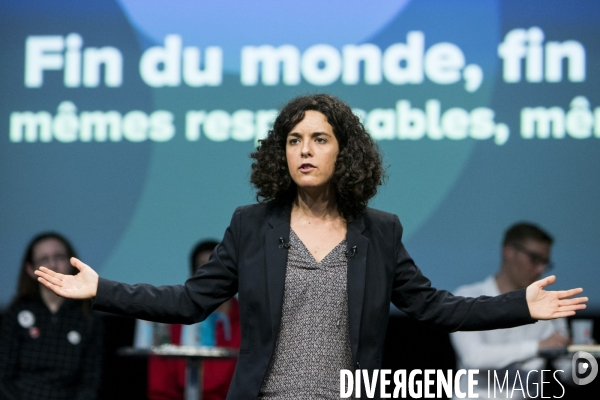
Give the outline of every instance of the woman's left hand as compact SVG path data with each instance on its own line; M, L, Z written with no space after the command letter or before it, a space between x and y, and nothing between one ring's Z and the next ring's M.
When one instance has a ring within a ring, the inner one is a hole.
M543 289L556 281L556 277L553 275L537 281L528 286L526 290L526 298L531 317L538 320L546 320L571 316L575 314L577 310L581 310L586 308L587 297L570 298L582 292L582 288L559 291L547 291Z

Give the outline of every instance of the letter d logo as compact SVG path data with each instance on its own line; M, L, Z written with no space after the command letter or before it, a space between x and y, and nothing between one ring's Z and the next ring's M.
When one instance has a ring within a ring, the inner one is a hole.
M573 355L572 362L572 377L575 384L580 385L586 385L592 382L596 377L598 373L598 364L595 358L589 353L582 351L578 351ZM587 374L588 369L590 371L588 376L583 378L578 377Z

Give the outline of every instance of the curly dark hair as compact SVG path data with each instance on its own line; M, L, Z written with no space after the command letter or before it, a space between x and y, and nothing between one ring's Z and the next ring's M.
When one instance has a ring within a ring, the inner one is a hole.
M296 198L297 188L290 175L286 158L286 144L287 136L294 126L303 120L306 111L311 110L317 111L325 115L339 144L339 151L332 180L335 186L337 207L343 217L349 220L364 212L370 199L376 194L378 186L382 184L384 177L384 170L380 153L377 145L349 106L336 97L326 94L314 94L295 98L285 105L274 122L273 128L265 139L260 141L256 151L249 156L255 160L252 165L251 182L257 189L257 202L275 201L284 204L289 204Z

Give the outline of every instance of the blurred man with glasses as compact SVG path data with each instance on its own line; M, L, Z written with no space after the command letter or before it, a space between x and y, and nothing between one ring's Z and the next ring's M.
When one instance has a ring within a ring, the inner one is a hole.
M513 328L478 332L456 332L451 334L451 341L456 352L458 368L479 369L478 388L479 398L487 398L488 389L487 378L489 369L495 371L500 380L504 379L507 370L509 386L511 390L518 370L526 396L526 379L529 371L546 369L544 359L536 356L540 349L563 348L570 344L567 325L564 319L549 321L538 321L537 323ZM534 224L521 222L510 227L505 233L502 245L502 261L498 273L479 282L459 287L453 294L467 297L485 295L493 296L508 292L525 288L553 267L550 257L553 238L546 232ZM532 379L530 378L530 394L535 397L535 387L531 387ZM522 391L515 391L512 398L520 398ZM466 390L466 380L460 384ZM565 369L561 363L559 369ZM494 373L489 373L493 380Z

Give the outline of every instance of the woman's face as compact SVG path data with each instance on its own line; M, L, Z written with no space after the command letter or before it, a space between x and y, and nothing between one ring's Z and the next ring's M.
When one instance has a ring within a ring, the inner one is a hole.
M328 123L324 114L313 110L307 110L304 119L293 127L287 137L286 146L286 155L289 172L291 177L298 187L304 190L308 190L326 187L332 179L339 150L339 144L333 132L333 127Z
M33 249L33 264L29 269L36 270L41 266L43 266L57 272L64 274L70 274L71 267L67 250L60 240L52 238L43 240L36 244Z

